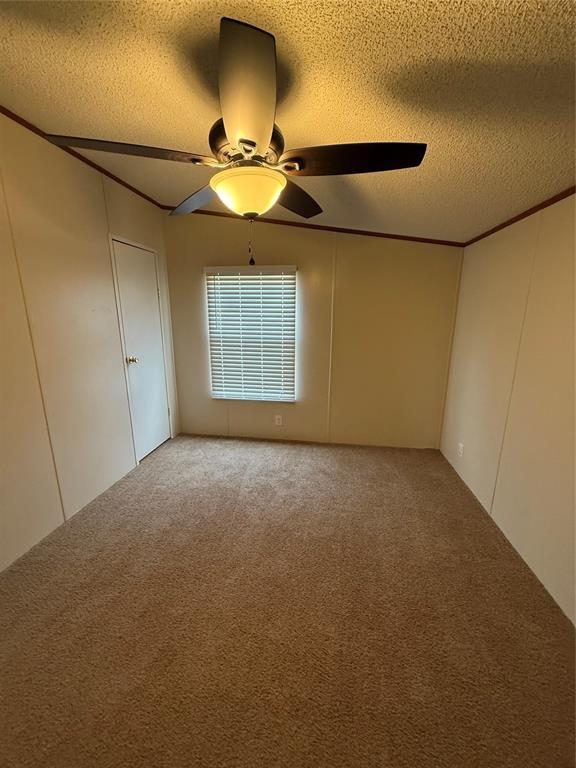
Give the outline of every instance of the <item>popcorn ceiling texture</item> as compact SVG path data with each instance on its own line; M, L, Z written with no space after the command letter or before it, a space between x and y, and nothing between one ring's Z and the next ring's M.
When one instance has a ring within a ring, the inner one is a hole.
M208 152L207 131L220 114L215 83L219 16L226 14L262 27L276 34L280 68L280 102L276 118L290 147L353 141L427 141L430 148L421 168L366 176L300 180L326 210L313 223L465 241L574 184L574 6L572 0L356 0L342 3L327 0L155 1L142 2L0 2L0 103L47 131ZM209 179L211 171L147 159L122 158L93 152L86 155L164 204L175 204ZM278 206L270 213L274 218L298 219Z
M573 627L438 451L305 445L182 437L163 445L137 468L0 575L0 737L3 765L17 768L574 768Z

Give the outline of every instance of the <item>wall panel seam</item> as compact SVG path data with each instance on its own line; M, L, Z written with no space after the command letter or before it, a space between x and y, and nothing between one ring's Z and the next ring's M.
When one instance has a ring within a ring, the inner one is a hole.
M534 239L534 243L530 270L520 329L514 362L512 378L507 402L503 430L499 450L492 494L489 509L490 515L493 516L493 510L497 487L500 475L501 465L504 445L508 428L511 405L515 387L517 374L518 365L524 332L530 297L532 292L532 286L535 268L536 258L539 246L542 227L542 213L538 213L539 218L537 235Z
M117 325L121 348L122 352L125 349L119 289L117 282L117 278L114 254L114 241L111 232L110 216L105 186L104 176L101 174L101 182L106 222L108 233L108 246L111 274L114 293ZM131 406L128 376L126 366L123 361L124 379L131 433L134 462L135 467L139 463L136 457L136 449L134 435L134 429Z
M331 290L330 327L329 359L328 370L327 407L326 441L330 444L332 431L331 427L332 393L333 361L335 304L336 275L337 265L338 247L336 241L334 243L332 257Z
M457 320L460 303L460 292L463 270L465 249L463 247L460 252L460 256L458 274L456 282L455 297L451 330L448 344L447 359L447 363L445 375L443 396L441 403L440 416L438 432L439 436L438 443L438 449L441 450L443 439L446 408L450 375L452 364L452 357Z
M60 504L62 519L62 523L66 522L62 492L60 480L56 462L55 455L44 395L37 358L36 346L34 340L28 306L20 264L18 256L8 196L3 175L0 168L0 184L2 187L5 201L8 224L18 279L26 320L26 324L31 347L35 373L39 392L49 446L52 463Z

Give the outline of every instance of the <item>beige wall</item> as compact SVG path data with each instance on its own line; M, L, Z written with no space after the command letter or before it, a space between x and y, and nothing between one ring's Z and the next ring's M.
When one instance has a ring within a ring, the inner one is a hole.
M333 252L330 239L310 230L282 227L277 238L275 226L258 224L255 228L255 248L257 261L272 264L298 264L299 270L297 278L298 310L312 330L311 334L300 334L298 341L300 361L296 403L262 403L213 400L210 396L210 377L205 308L204 266L227 264L246 264L248 223L225 218L192 216L168 219L165 229L169 269L178 396L182 431L218 435L237 435L309 440L326 440L327 426L333 260ZM274 427L274 414L282 414L284 427Z
M115 297L110 244L111 233L158 251L166 330L169 348L170 324L163 243L163 212L9 119L0 116L0 159L6 196L6 211L14 248L8 262L11 302L7 304L3 342L9 351L2 358L2 378L6 391L1 414L5 445L19 448L9 460L9 493L3 495L3 566L11 562L62 520L68 518L135 466L124 366ZM22 317L29 322L30 332L26 341ZM61 496L54 510L54 488L60 489ZM15 282L19 271L23 283L21 292ZM20 347L19 359L10 355L15 346ZM21 400L15 406L13 393L21 391ZM42 509L42 488L46 493L46 510ZM18 417L18 408L26 414L26 420ZM19 468L16 473L10 469L12 463ZM26 484L36 487L33 494Z
M108 241L108 230L101 175L11 121L5 120L2 129L4 150L3 165L8 208L24 291L65 513L67 519L134 466L134 458Z
M298 268L298 328L297 403L285 404L212 400L210 394L203 266L247 264L248 223L239 220L201 216L167 219L165 229L169 268L178 395L182 431L193 433L420 447L438 447L461 256L458 248L302 229L258 223L255 228L255 253L258 264L296 264ZM274 413L283 415L283 427L274 426Z
M455 329L442 444L443 453L464 479L485 508L490 510L504 430L531 271L533 250L538 228L538 217L529 217L466 249L461 281L457 320ZM458 456L458 442L464 445L463 456Z
M465 249L465 253L442 440L443 452L568 616L574 619L574 197L570 197ZM464 444L463 456L458 456L458 442Z
M460 248L348 235L335 235L336 264L331 401L330 440L335 442L414 447L438 447L456 302L461 256Z
M2 374L0 378L0 469L1 473L0 494L0 570L63 522L63 513L56 478L24 302L21 289L2 185L0 191L0 359L2 363Z

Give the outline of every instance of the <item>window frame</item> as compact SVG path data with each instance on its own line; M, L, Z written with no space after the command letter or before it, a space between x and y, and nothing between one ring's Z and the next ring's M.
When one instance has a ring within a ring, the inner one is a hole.
M205 266L203 271L206 320L206 337L208 349L208 357L210 388L210 395L213 400L254 403L266 403L282 405L293 405L297 400L297 387L298 329L297 325L298 305L298 267L294 265L229 265L227 266ZM293 397L289 398L276 398L223 396L215 393L213 376L212 345L213 338L211 334L210 321L210 307L208 278L217 275L229 276L256 275L283 275L294 275L294 324L293 328L294 346L293 381L292 385Z

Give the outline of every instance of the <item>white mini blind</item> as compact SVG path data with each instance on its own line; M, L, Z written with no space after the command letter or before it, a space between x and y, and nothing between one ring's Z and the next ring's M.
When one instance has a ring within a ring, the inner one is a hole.
M212 393L213 398L246 400L295 401L295 353L296 267L215 267L205 269L208 311Z

